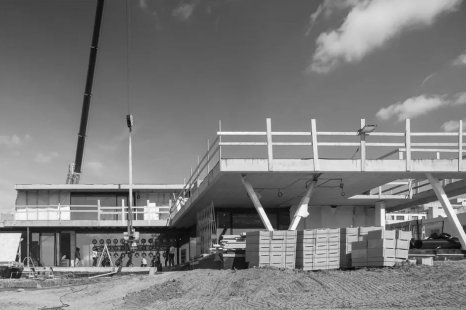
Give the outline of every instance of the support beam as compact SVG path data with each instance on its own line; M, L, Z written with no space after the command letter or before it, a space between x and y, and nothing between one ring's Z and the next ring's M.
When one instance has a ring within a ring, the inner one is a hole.
M459 240L461 244L463 250L466 250L466 235L462 226L445 192L438 179L434 177L431 173L425 173L432 187L447 216L448 221L452 224L455 235Z
M252 186L249 182L245 180L245 175L241 175L241 180L246 190L256 209L265 227L268 231L272 231L274 230L268 218L266 213L257 196Z
M366 133L362 132L358 135L360 135L360 146L361 164L361 171L365 171L366 161ZM365 120L366 119L361 119L360 128L362 129L366 125Z
M386 221L385 202L376 202L375 205L375 226L379 226L385 228L386 222Z
M302 217L306 218L309 214L308 209L309 202L314 189L318 179L318 175L315 175L306 193L302 198L299 204L299 206L295 213L292 221L288 229L292 231L296 229Z

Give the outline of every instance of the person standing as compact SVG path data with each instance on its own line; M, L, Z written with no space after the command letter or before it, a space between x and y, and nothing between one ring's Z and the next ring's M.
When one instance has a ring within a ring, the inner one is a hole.
M174 266L174 260L176 249L172 244L169 249L169 264L170 266Z
M165 260L165 267L167 267L169 262L169 249L171 248L167 247L164 252L163 255L163 256Z
M142 257L141 266L142 267L147 267L147 261L145 257Z
M80 252L80 248L76 247L75 254L75 262L74 266L77 267L79 266L81 258Z
M97 258L98 254L95 248L94 250L93 248L92 253L93 265L94 267L97 266Z

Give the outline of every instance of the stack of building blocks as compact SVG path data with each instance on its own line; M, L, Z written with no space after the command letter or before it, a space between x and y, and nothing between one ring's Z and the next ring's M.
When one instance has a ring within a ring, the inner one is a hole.
M294 269L296 262L296 245L297 231L257 231L255 232L248 232L246 235L246 261L249 262L249 267L263 267L268 266L272 267Z
M396 235L395 231L386 230L368 231L367 240L367 266L371 267L375 267L394 266L395 262Z
M359 227L353 228L341 228L340 231L340 268L351 268L352 264L351 262L352 242L359 242Z
M305 270L314 270L337 269L340 267L340 229L317 229L313 230L298 231L296 254L296 267Z
M410 231L405 231L397 230L396 233L396 243L395 256L396 262L399 262L406 261L408 258L410 243L410 242L412 238L412 232Z
M396 262L405 261L408 257L409 244L411 237L411 232L385 230L380 228L381 229L367 231L367 229L362 230L368 234L359 236L359 241L352 243L351 256L351 263L352 267L377 267L394 266Z

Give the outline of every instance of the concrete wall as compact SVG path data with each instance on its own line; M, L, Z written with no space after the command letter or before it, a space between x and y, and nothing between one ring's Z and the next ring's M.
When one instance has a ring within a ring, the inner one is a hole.
M367 206L338 206L335 208L328 206L309 206L309 215L307 218L301 219L297 229L299 230L321 228L331 228L365 226L373 226L375 223L375 209ZM293 206L290 210L290 217L293 218L297 206Z

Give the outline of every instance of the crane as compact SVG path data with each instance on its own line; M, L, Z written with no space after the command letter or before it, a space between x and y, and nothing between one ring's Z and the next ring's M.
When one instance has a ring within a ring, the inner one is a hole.
M99 38L104 5L104 0L98 0L97 2L93 33L90 51L86 82L83 101L80 125L78 136L77 146L75 158L75 161L69 165L68 173L66 183L69 184L78 184L80 180L83 156L86 134L87 125L91 98L95 67L96 62Z

